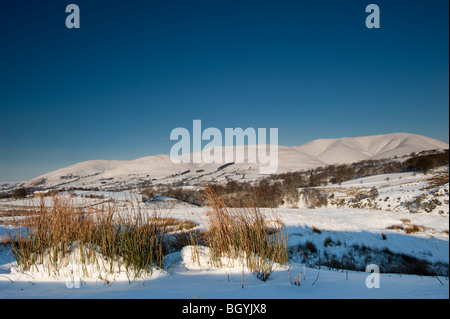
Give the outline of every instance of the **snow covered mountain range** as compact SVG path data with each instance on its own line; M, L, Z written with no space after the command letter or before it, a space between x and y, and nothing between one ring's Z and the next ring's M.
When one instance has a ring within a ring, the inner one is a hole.
M261 176L258 169L261 164L255 163L211 163L173 163L169 155L156 155L143 157L133 160L92 160L83 162L53 171L27 181L0 185L0 190L5 190L17 187L34 187L38 188L71 187L97 187L101 189L113 189L141 185L148 183L170 183L184 180L189 184L193 184L214 179L218 181L228 178L254 180ZM318 139L299 146L278 146L278 173L296 171L334 164L351 163L362 160L399 157L414 152L437 149L449 149L449 144L435 139L419 135L407 133L388 134L348 138L328 139Z

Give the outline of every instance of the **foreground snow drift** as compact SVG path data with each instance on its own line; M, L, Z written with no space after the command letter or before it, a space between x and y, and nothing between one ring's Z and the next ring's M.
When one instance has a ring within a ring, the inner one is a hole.
M366 281L371 274L363 272L347 272L322 269L312 269L296 263L287 268L276 269L265 283L257 279L255 275L246 271L242 272L242 268L238 261L228 267L216 268L208 266L208 250L204 247L200 247L200 259L196 262L192 260L193 248L189 245L180 252L169 255L166 261L172 264L167 271L155 271L151 277L129 282L124 278L117 278L108 282L82 279L78 284L74 275L63 278L49 277L45 278L24 273L11 272L4 267L0 269L0 294L2 298L152 298L175 299L274 299L365 298L449 298L449 285L448 278L440 277L426 277L410 275L380 274L379 288L367 288ZM301 272L302 276L300 286L292 284L290 278L298 277Z

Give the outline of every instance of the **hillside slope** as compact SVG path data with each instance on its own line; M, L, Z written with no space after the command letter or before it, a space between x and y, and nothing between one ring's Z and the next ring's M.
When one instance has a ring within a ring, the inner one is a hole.
M3 190L18 186L47 188L56 187L85 187L116 188L139 185L156 181L162 183L178 182L183 180L191 183L197 183L228 178L254 180L260 177L259 168L269 164L253 163L247 163L248 148L255 149L250 146L245 148L245 163L232 163L223 165L227 163L173 163L168 155L162 155L148 156L129 161L117 160L95 160L83 162L51 172L21 183L2 185ZM337 164L350 163L362 160L377 159L406 155L415 152L436 149L449 149L448 144L435 139L419 135L407 133L395 133L389 134L358 137L347 137L335 139L318 139L299 146L278 146L277 154L278 164L278 173L308 169L331 164ZM221 152L230 151L231 147L224 147ZM236 151L236 147L232 149Z

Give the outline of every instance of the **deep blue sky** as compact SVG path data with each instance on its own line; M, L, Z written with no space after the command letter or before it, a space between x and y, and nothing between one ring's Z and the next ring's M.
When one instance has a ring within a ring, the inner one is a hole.
M171 129L184 127L192 131L192 120L201 118L203 127L216 127L223 131L227 127L278 127L280 145L300 145L316 138L335 138L401 132L421 134L448 142L449 118L449 4L447 0L420 1L340 0L290 1L178 0L138 1L94 0L48 1L0 0L0 181L13 181L31 178L55 169L91 159L134 159L145 155L168 154L174 142L169 140ZM81 12L81 29L67 29L65 7L71 3L79 4ZM381 12L381 29L367 29L365 7L371 3L379 4Z

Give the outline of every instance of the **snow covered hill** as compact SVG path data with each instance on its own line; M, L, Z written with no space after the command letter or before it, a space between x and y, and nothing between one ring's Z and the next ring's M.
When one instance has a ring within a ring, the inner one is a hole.
M350 163L362 160L387 158L391 157L400 156L414 152L419 152L424 150L441 149L447 149L449 144L430 138L414 134L404 133L393 133L395 134L378 135L350 138L328 139L318 139L295 148L301 152L328 164L337 164Z
M244 163L207 164L203 163L173 163L168 155L164 155L148 156L129 161L113 160L91 160L53 171L27 181L0 185L0 190L6 190L21 186L45 188L62 187L97 187L101 189L116 189L131 186L144 185L155 181L159 183L170 183L184 180L191 184L199 183L203 181L222 180L226 178L254 180L260 177L259 168L268 164L248 163L247 158ZM415 152L437 149L449 149L448 144L435 139L419 135L407 133L392 133L394 134L377 135L351 138L347 137L336 139L317 139L300 146L278 146L278 173L314 168L331 164L337 164L350 163L362 160L400 157ZM249 154L245 150L245 155Z

